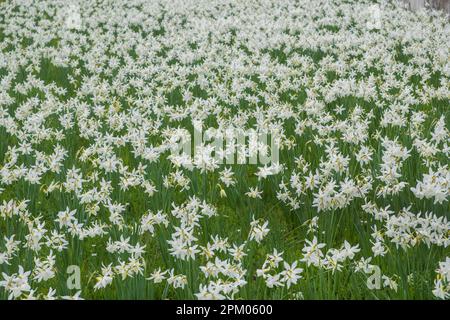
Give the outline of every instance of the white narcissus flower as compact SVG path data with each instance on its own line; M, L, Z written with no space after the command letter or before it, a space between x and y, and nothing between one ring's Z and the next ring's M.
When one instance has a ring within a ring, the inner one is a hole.
M302 277L299 275L303 272L303 268L297 268L297 260L290 265L286 262L284 262L284 269L281 273L282 279L282 281L286 283L287 288L289 288L292 284L296 284L298 280Z
M2 273L3 279L0 283L0 287L3 287L8 293L8 300L20 298L24 293L29 293L31 290L31 286L30 286L28 277L31 275L31 271L24 272L23 266L19 265L18 272L17 274L7 275L6 273Z

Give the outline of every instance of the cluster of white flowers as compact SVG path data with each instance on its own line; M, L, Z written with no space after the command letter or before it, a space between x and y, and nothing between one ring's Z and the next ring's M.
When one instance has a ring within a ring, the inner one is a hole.
M434 283L435 287L433 291L433 294L437 297L441 299L448 299L450 296L450 257L446 257L445 261L439 263L439 268L436 270L437 276Z
M411 188L411 190L417 198L421 199L425 197L426 199L433 198L435 203L442 203L447 200L450 191L450 170L447 169L447 164L443 167L439 167L434 173L432 168L429 168L429 173L423 175L423 180L418 182L415 188Z
M269 288L286 286L288 289L292 284L296 284L299 279L301 279L301 274L303 271L303 269L297 267L298 261L295 261L291 264L288 263L282 258L283 252L280 253L279 254L275 248L272 254L268 254L266 259L263 264L262 268L257 270L257 276L265 278L264 279L267 287ZM268 273L275 270L279 271L273 275ZM282 271L278 270L281 265L281 262L283 262Z
M428 277L416 286L427 290L423 295L450 298L449 248L450 242L449 202L450 190L448 109L450 98L450 31L447 18L433 11L431 17L415 14L390 1L380 0L380 28L368 28L366 13L374 1L319 0L315 1L155 0L78 1L69 7L64 0L13 0L0 2L0 272L0 299L68 299L135 296L137 291L155 298L235 299L245 297L313 297L303 289L305 281L316 281L312 274L326 274L330 282L355 269L369 275L375 266L383 267L382 286L393 296L405 283L398 271L404 253L428 262L408 265L408 271ZM72 292L59 283L70 264L80 264L82 289ZM205 137L192 154L179 153L179 146L189 144L194 131L203 130ZM280 155L276 162L248 164L248 159L264 159L277 147ZM254 140L254 132L272 133L273 146ZM214 137L232 141L223 146L215 146ZM235 131L242 133L243 141L234 141ZM436 280L430 276L438 265Z

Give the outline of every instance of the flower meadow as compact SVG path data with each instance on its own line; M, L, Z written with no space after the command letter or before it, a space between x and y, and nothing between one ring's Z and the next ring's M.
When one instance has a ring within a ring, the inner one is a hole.
M0 299L450 299L449 147L450 29L447 16L437 11L410 12L396 1L305 0L297 1L172 0L58 1L9 0L0 2ZM194 131L203 138L194 144Z

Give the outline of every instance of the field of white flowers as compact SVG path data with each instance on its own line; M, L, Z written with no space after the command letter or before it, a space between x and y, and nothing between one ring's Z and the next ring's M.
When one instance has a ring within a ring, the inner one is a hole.
M450 27L447 17L437 12L410 12L394 1L306 0L299 1L253 0L134 0L58 1L0 0L0 299L449 299L450 293L449 151ZM205 139L190 155L174 151L181 142L189 144L196 129L218 138L227 136L231 129L244 133L244 139L220 147ZM252 131L270 133L272 144L250 143ZM277 150L277 161L264 162L260 159ZM259 161L248 161L257 154Z

